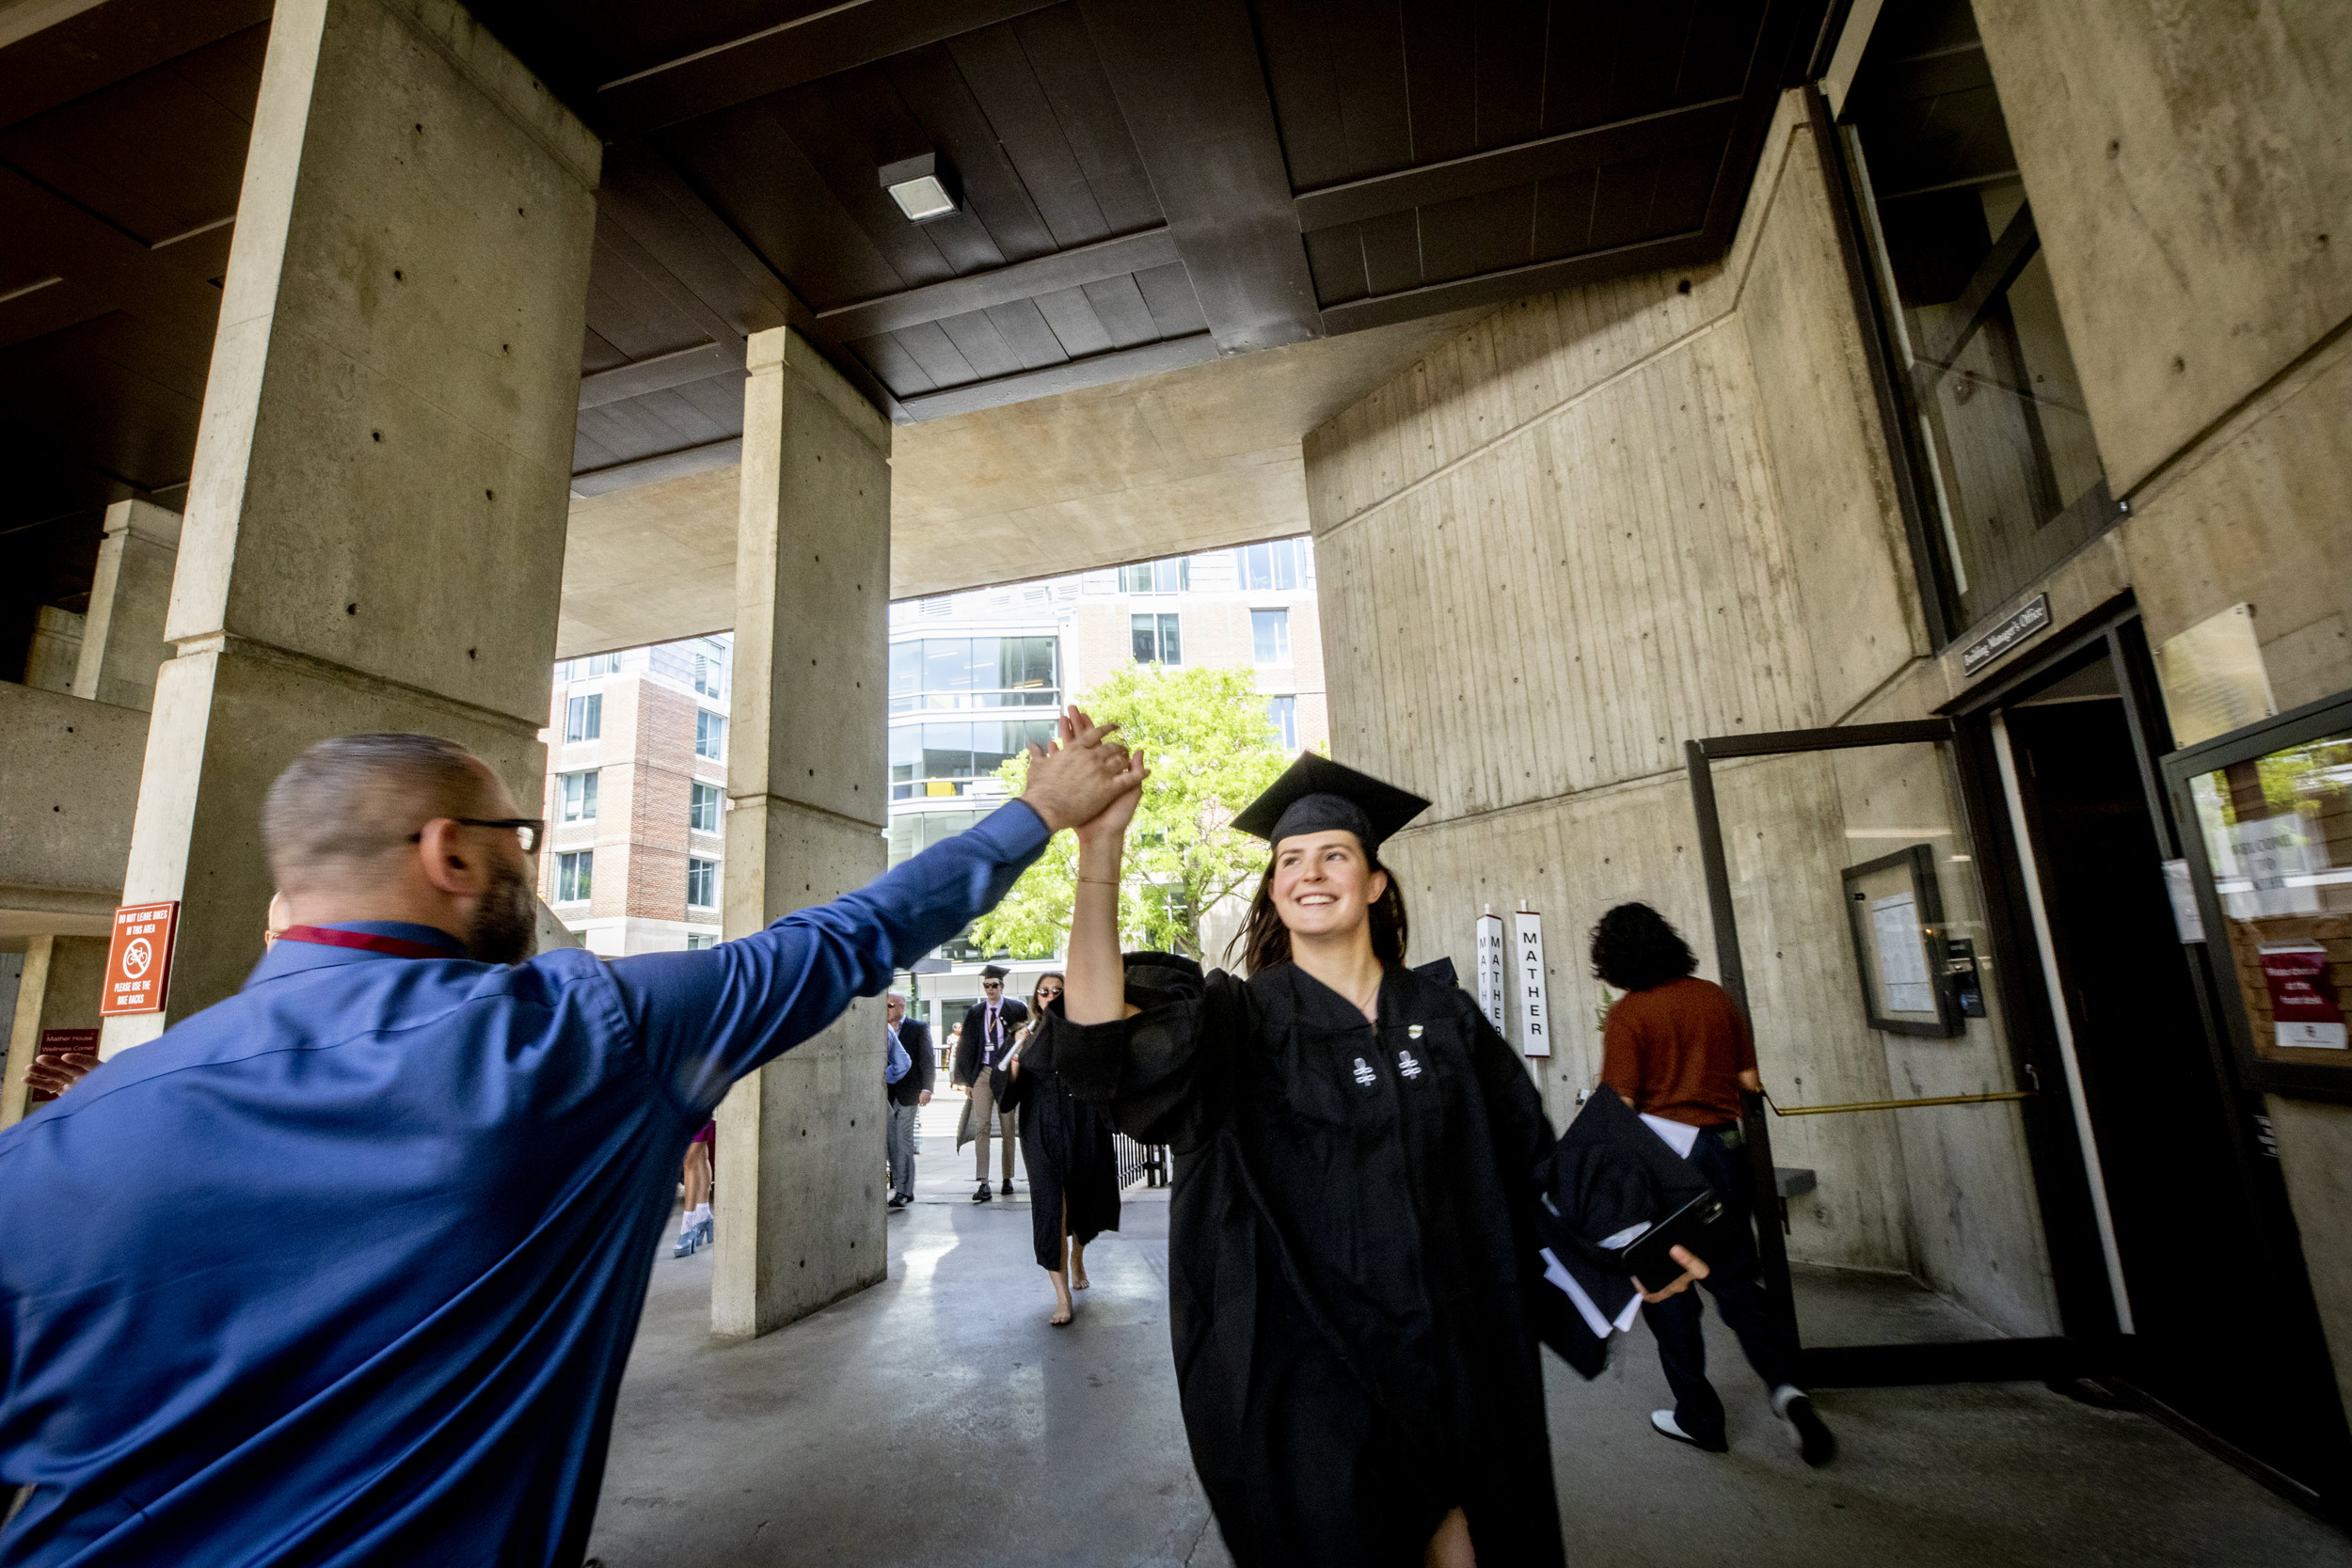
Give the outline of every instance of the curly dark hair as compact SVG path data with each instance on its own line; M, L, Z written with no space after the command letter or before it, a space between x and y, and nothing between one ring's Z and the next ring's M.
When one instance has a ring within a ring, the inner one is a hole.
M1642 990L1692 974L1697 961L1690 946L1671 924L1647 905L1636 902L1619 905L1608 911L1590 932L1592 974L1606 983L1627 992Z

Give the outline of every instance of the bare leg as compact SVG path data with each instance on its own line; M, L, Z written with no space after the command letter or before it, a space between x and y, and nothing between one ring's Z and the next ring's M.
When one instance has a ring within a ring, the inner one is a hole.
M1069 1269L1073 1289L1078 1291L1088 1290L1090 1284L1086 1272L1084 1259L1084 1243L1073 1236L1069 1239Z
M1068 1273L1058 1270L1048 1270L1049 1277L1054 1286L1057 1299L1057 1308L1049 1323L1052 1326L1064 1326L1074 1319L1074 1303L1072 1297ZM1060 1251L1067 1251L1066 1201L1064 1207L1064 1230Z
M1474 1568L1476 1560L1465 1513L1457 1506L1446 1515L1424 1549L1423 1568Z
M684 1161L683 1172L685 1210L690 1212L709 1199L712 1184L710 1145L698 1142L691 1145Z

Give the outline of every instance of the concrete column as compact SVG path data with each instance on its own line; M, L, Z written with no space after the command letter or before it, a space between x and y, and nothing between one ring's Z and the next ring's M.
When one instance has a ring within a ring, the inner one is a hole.
M28 938L7 1048L5 1079L0 1081L0 1129L13 1124L26 1113L28 1091L23 1080L38 1052L40 1035L45 1030L95 1028L100 1025L99 1011L108 944L105 938L42 935Z
M110 1055L235 990L258 957L270 884L257 816L268 783L317 738L361 730L415 730L448 736L484 755L525 802L539 798L564 531L599 143L500 44L449 0L283 0L272 23L165 634L176 651L159 672L123 897L183 902L168 1014L109 1020L102 1050Z
M174 654L164 635L182 528L181 515L134 499L109 505L72 689L75 696L145 711L151 710L159 665Z
M46 604L37 609L34 631L28 642L24 684L34 689L70 694L80 654L85 625L85 616Z
M739 524L723 901L724 932L739 937L797 908L828 900L870 879L886 865L886 686L891 426L796 334L779 327L750 339ZM760 1335L884 1277L886 1267L881 1124L884 1027L879 1000L860 1000L833 1026L738 1085L720 1111L712 1328L730 1338Z

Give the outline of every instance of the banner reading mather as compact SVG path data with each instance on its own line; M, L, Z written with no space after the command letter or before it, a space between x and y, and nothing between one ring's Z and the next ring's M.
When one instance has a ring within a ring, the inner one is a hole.
M1510 961L1506 952L1503 921L1487 912L1478 917L1475 926L1477 992L1480 1007L1499 1036L1508 1037L1506 996L1508 986L1506 975Z
M1522 1028L1521 1053L1528 1057L1550 1056L1550 1016L1548 1006L1540 915L1528 910L1516 912L1516 937L1514 957Z
M100 1007L103 1017L160 1011L166 1004L179 903L174 901L119 908L115 914L105 981Z

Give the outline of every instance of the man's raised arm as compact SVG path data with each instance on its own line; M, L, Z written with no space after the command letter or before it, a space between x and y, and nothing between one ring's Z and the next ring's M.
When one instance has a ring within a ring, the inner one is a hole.
M615 961L611 972L651 1066L690 1116L707 1114L736 1079L830 1024L855 996L880 993L897 968L921 958L1002 899L1021 872L1040 856L1054 831L1089 820L1129 786L1136 766L1123 748L1106 741L1109 731L1073 707L1061 719L1053 749L1031 748L1028 781L1022 796L973 828L933 846L855 893L786 915L760 932L701 952L648 955Z

